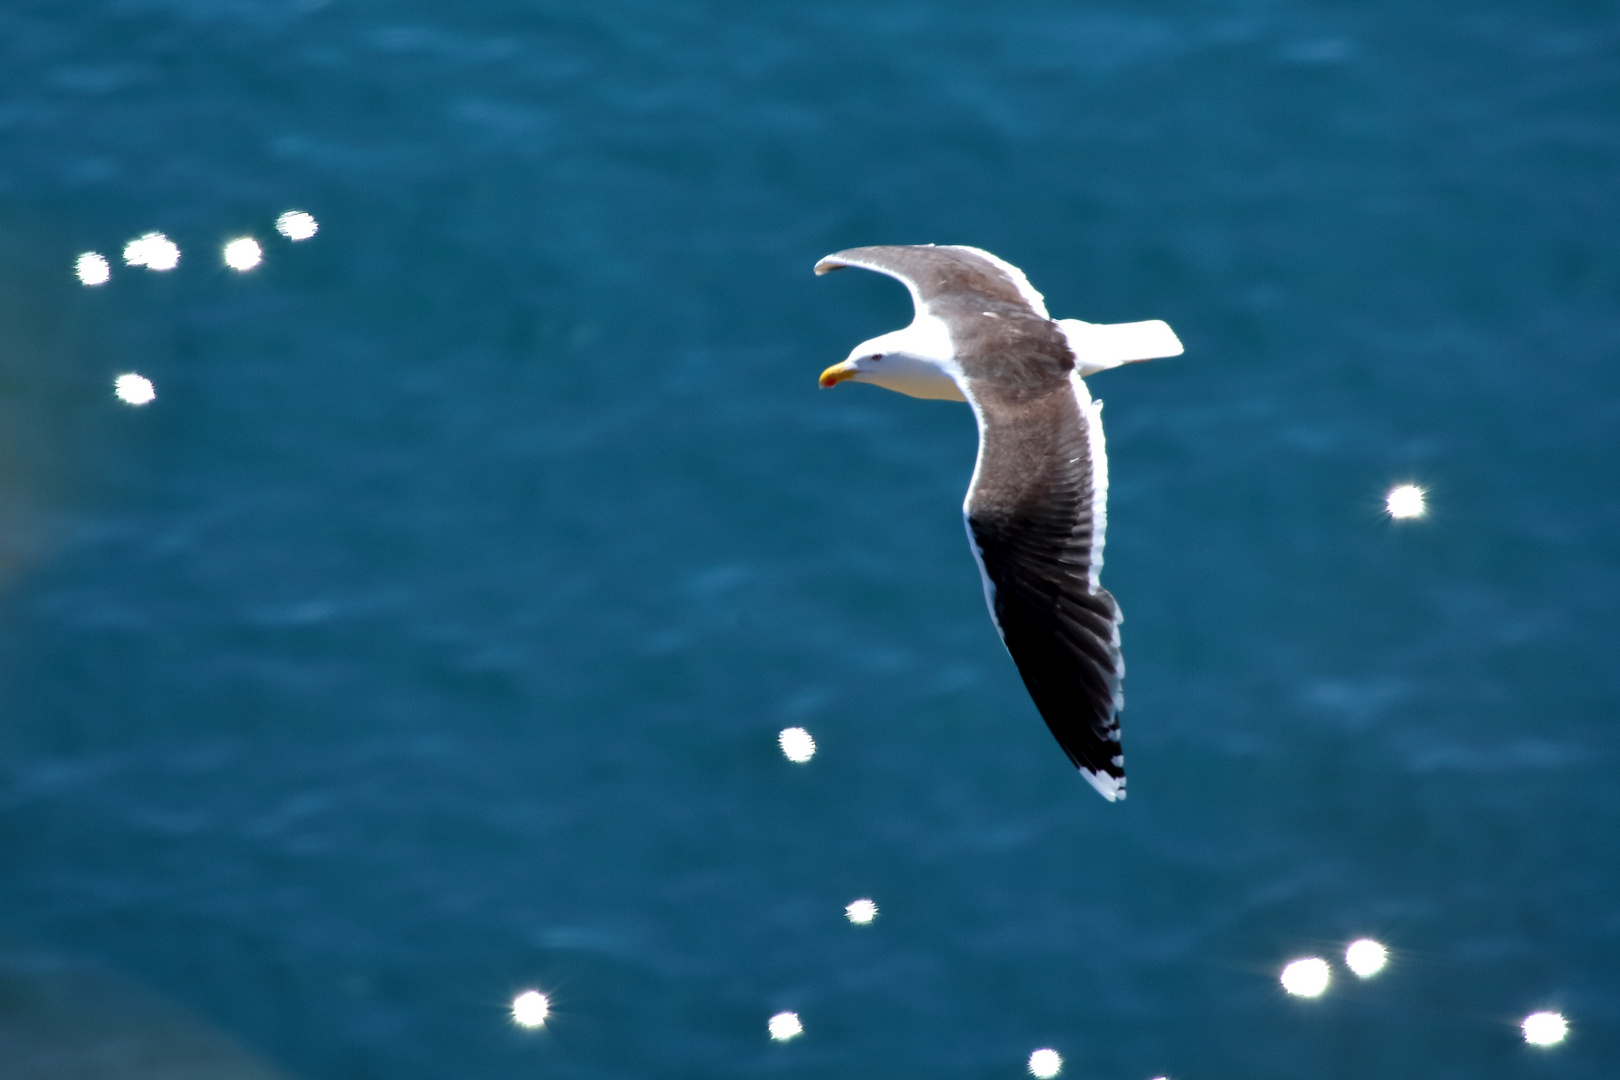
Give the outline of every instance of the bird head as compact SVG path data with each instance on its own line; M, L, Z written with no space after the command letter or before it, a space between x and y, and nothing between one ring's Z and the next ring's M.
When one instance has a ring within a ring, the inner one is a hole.
M820 386L826 389L846 381L871 383L909 396L932 399L965 400L957 382L957 367L949 335L938 319L919 320L910 326L863 342L854 348L847 359L826 369L820 376Z

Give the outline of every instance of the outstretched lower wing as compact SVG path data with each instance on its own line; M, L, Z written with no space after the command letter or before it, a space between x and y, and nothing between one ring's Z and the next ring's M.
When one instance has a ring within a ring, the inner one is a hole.
M1122 618L1116 600L1098 584L1106 517L1107 470L1099 407L1078 377L1066 390L1004 408L987 401L977 405L981 429L979 460L964 508L969 537L980 565L991 614L1037 708L1064 751L1091 784L1110 802L1125 797L1125 778L1118 723L1124 670L1117 629Z

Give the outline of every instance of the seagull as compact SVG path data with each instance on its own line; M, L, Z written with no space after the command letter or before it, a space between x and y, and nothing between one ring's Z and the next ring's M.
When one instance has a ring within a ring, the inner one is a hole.
M1123 703L1119 604L1099 582L1106 522L1107 464L1099 402L1093 400L1083 378L1128 362L1181 355L1184 346L1163 320L1108 325L1050 318L1043 299L1018 268L983 250L964 246L905 245L852 248L829 255L814 265L817 274L855 266L896 278L910 291L916 314L910 325L863 342L819 377L822 388L860 381L923 399L966 401L975 413L981 441L964 505L965 526L993 622L1043 720L1081 775L1110 803L1125 798L1125 774L1118 719Z

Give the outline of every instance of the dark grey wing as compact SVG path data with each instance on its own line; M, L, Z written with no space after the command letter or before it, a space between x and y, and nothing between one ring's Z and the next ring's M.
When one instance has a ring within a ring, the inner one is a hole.
M885 274L903 282L911 293L917 310L948 319L954 314L980 314L985 307L1007 307L1047 319L1048 315L1042 295L1032 287L1021 270L987 251L967 246L893 245L847 249L822 258L814 268L817 275L847 267L859 267ZM953 306L963 310L953 313Z
M979 561L991 614L1034 702L1055 738L1086 779L1109 801L1125 797L1125 778L1118 720L1122 704L1123 665L1117 628L1122 618L1116 601L1097 581L1106 522L1107 467L1099 411L1080 378L1064 390L1020 402L975 401L981 428L979 460L964 508L969 537Z

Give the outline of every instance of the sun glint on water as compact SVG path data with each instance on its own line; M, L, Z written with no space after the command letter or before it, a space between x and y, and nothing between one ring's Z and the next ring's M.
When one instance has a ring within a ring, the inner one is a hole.
M864 925L872 922L878 913L878 908L874 901L864 898L853 901L846 906L846 916L851 923Z
M543 1026L549 1015L550 1009L549 1000L545 994L535 990L528 990L514 997L511 1008L513 1022L523 1028L534 1028Z
M803 1027L797 1012L785 1011L774 1015L768 1020L768 1030L771 1038L776 1041L787 1041L797 1037L803 1033Z
M1028 1061L1028 1071L1039 1080L1048 1080L1059 1075L1062 1069L1062 1057L1055 1049L1047 1048L1041 1048L1032 1052Z
M801 727L789 727L779 732L779 744L785 756L791 761L797 763L806 763L813 757L816 751L815 741L808 731Z
M167 271L175 268L180 258L180 250L174 242L160 232L150 232L128 242L123 249L123 259L129 266L143 266L154 271Z
M125 373L116 377L114 384L115 397L128 404L138 406L148 404L156 398L154 384L145 377L136 373Z
M86 252L78 256L75 265L75 273L81 283L87 286L96 286L104 283L110 279L110 266L108 260L98 252Z
M314 236L318 230L318 224L312 215L304 211L290 210L280 215L276 222L276 230L292 241L301 241Z
M222 253L223 260L228 267L239 272L244 272L258 266L262 260L262 249L258 242L250 236L229 241L224 247Z
M1386 511L1393 519L1411 519L1426 515L1425 490L1413 484L1402 484L1391 489L1386 497Z
M1568 1033L1568 1022L1562 1014L1554 1011L1538 1011L1525 1017L1521 1024L1524 1041L1530 1045L1541 1046L1549 1046L1562 1042Z
M1362 978L1368 978L1382 971L1388 963L1388 952L1385 946L1374 940L1365 938L1354 941L1346 948L1345 962L1352 972Z
M1292 995L1312 998L1320 996L1327 988L1331 979L1331 971L1326 961L1316 956L1292 961L1284 967L1280 975L1280 980L1285 991Z

